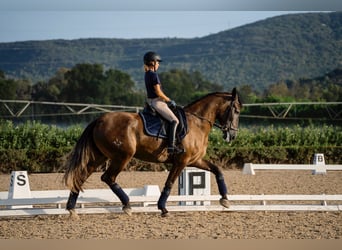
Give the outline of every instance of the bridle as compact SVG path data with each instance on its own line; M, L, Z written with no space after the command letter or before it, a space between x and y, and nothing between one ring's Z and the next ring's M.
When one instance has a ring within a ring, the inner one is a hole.
M224 116L227 116L227 119L223 119L226 120L226 124L220 128L222 131L223 132L228 132L232 130L233 131L238 131L238 128L233 126L233 121L232 117L235 110L236 109L234 105L235 100L232 100L230 104L229 109L226 110Z
M219 128L223 133L228 132L231 130L236 131L238 131L238 128L233 127L232 124L232 118L231 120L234 110L235 110L234 103L235 100L232 100L229 106L226 110L223 117L227 117L225 126L215 122L214 123L208 119L199 115L195 113L190 112L188 113L202 120L207 121L210 125L212 128L213 126Z

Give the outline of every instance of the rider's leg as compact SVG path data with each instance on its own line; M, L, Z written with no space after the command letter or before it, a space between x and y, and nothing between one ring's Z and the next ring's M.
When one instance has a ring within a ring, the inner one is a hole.
M175 145L176 143L176 132L178 124L178 122L176 121L172 121L170 124L169 131L168 152L169 153L173 153L177 154L185 152L184 151L183 149L179 148Z
M171 153L183 153L184 151L185 150L179 148L175 145L176 141L176 132L179 121L175 114L170 109L165 102L161 100L158 98L152 100L152 105L157 111L163 117L170 122L170 127L168 133L169 131L168 152Z

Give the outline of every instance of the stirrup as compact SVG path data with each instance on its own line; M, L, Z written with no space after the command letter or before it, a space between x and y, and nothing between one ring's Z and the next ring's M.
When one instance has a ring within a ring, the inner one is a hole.
M173 147L168 147L167 149L168 153L173 154L181 154L185 152L185 150L181 148L179 148L175 146Z

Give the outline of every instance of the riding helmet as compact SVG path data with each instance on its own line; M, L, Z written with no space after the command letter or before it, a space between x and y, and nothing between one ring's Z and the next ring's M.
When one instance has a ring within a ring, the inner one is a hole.
M160 55L159 56L156 52L150 51L146 53L145 54L143 60L144 60L144 64L148 65L152 62L155 61L162 62Z

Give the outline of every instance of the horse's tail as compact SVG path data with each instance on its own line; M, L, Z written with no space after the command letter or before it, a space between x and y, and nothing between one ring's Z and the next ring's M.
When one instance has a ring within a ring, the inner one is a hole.
M63 179L65 184L71 191L76 192L83 191L82 185L88 177L88 171L87 167L90 160L94 158L94 152L97 148L94 142L93 137L93 130L96 124L97 119L88 125L77 142L75 146L68 157L65 166L65 173Z

